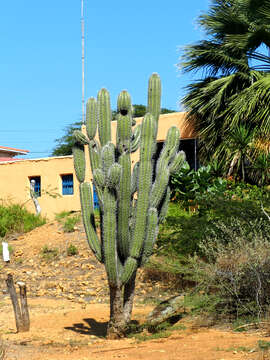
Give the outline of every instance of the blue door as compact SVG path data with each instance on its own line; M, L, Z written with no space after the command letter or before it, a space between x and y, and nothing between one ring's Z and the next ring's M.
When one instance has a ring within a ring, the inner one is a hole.
M93 186L93 195L94 209L98 209L99 207L99 205L97 193L94 184Z

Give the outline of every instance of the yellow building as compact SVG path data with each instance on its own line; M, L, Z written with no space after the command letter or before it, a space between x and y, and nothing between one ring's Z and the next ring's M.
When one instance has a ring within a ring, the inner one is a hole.
M61 156L36 159L15 160L0 162L0 188L1 200L25 205L28 210L35 213L35 208L30 196L30 181L35 179L35 192L39 195L38 200L41 207L41 214L49 219L53 219L56 214L62 211L80 211L80 202L78 189L78 185L73 166L73 156ZM196 150L196 139L195 134L192 128L184 125L185 113L180 112L162 115L160 116L158 133L157 137L158 141L157 152L161 150L164 139L165 140L168 129L173 125L177 126L180 130L181 137L180 148L186 152L187 159L192 168L197 167ZM90 169L88 155L88 151L86 151L87 161L87 181L92 181L92 175ZM116 122L112 122L112 139L115 143L116 129ZM138 162L139 153L132 154L132 163ZM138 125L143 119L139 118L136 120Z

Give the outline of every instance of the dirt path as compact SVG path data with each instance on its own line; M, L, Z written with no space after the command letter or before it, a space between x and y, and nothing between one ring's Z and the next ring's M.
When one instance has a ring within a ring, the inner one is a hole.
M14 250L11 264L2 267L1 271L0 294L0 333L7 347L6 360L13 360L76 360L115 359L120 358L131 360L173 360L177 359L188 360L270 359L267 354L258 351L258 340L270 341L269 333L264 332L236 333L229 330L223 330L211 328L195 328L185 319L179 320L184 330L174 330L169 338L138 342L135 338L113 341L108 341L104 337L109 314L108 297L105 275L103 268L94 258L88 249L83 231L79 225L76 232L68 234L62 232L60 224L53 222L9 242ZM26 333L16 334L14 317L8 294L6 293L5 280L7 273L13 273L15 281L21 280L26 281L28 287L31 330ZM143 304L144 299L164 299L170 297L170 292L158 283L147 283L143 281L144 277L142 271L139 275L134 313L134 320L143 321L146 315L152 310L153 306ZM42 249L46 244L49 249L59 249L50 260L41 255ZM67 256L66 249L71 244L75 245L79 253L75 256Z

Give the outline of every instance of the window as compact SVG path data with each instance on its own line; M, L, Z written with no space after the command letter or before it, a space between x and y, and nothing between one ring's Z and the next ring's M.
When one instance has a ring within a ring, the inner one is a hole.
M33 182L34 180L34 191L37 197L40 197L41 195L41 177L39 176L33 176L29 177L30 184L32 180Z
M61 175L62 179L62 195L73 195L74 192L73 187L73 174L69 174L65 175Z
M94 209L98 209L99 207L98 197L97 194L95 186L93 184L93 195Z

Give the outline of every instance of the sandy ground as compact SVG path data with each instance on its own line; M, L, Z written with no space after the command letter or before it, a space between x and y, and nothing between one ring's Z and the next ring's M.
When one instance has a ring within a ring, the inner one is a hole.
M80 227L76 232L69 234L64 234L59 224L51 223L14 239L9 242L14 249L11 263L7 266L1 264L0 307L0 333L6 347L6 360L46 360L86 360L103 359L107 360L121 358L129 360L173 360L177 359L186 360L193 360L270 359L270 353L259 351L258 346L258 340L270 341L269 330L263 329L240 333L225 329L211 328L195 326L193 320L181 319L178 325L183 323L183 330L175 330L168 338L143 341L139 341L134 338L110 341L105 339L106 326L109 316L108 296L104 271L89 252L83 233ZM21 280L26 281L28 289L28 297L31 325L30 331L25 333L16 333L13 311L10 300L5 288L5 280L8 273L12 273L16 281ZM140 273L133 317L136 321L143 322L147 314L152 310L153 306L143 304L143 299L168 298L171 294L168 289L164 289L159 283L146 283ZM49 261L45 261L41 254L41 250L44 245L58 247L60 256ZM65 252L66 246L71 243L77 246L79 254L73 257L66 256Z

